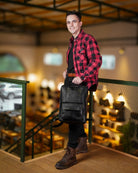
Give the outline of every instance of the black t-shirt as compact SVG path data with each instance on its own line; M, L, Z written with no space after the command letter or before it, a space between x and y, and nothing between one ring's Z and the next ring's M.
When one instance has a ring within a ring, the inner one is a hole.
M70 73L75 73L73 59L73 53L74 41L72 42L72 46L69 53L68 58L68 67L67 72Z

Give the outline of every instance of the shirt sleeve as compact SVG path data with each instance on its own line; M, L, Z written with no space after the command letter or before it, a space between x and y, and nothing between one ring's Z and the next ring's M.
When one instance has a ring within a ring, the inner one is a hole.
M97 42L94 37L90 36L91 37L87 37L85 38L86 44L85 42L86 52L86 56L88 57L86 57L88 60L88 65L85 67L84 72L80 77L84 82L87 78L93 78L95 73L97 73L102 63L102 56L100 54L99 47L97 43Z

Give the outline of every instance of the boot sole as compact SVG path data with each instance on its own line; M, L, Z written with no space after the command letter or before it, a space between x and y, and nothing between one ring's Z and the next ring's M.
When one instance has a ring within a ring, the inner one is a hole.
M76 154L85 153L89 152L87 151L89 150L85 151L76 152Z
M66 169L73 166L74 165L78 163L76 160L75 162L74 162L71 164L67 166L62 167L58 166L60 167L56 166L55 165L56 169L61 169L59 170Z

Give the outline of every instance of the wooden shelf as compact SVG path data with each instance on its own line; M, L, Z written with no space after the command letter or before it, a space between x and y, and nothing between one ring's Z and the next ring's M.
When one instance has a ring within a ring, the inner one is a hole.
M116 121L115 117L113 117L109 115L103 115L101 114L97 116L99 116L99 117L109 120L113 122L119 122L120 124L120 121Z
M98 127L105 129L107 129L113 132L117 133L121 133L121 132L113 128L107 127L109 126L98 125Z
M97 140L99 142L97 143L103 144L107 142L113 143L111 144L114 146L119 146L120 145L119 142L110 138L106 138L102 136L98 135L93 135L93 138Z

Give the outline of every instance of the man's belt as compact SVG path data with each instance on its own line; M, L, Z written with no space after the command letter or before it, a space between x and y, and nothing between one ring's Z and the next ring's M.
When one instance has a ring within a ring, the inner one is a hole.
M70 77L76 77L76 74L74 73L68 73L67 76Z

